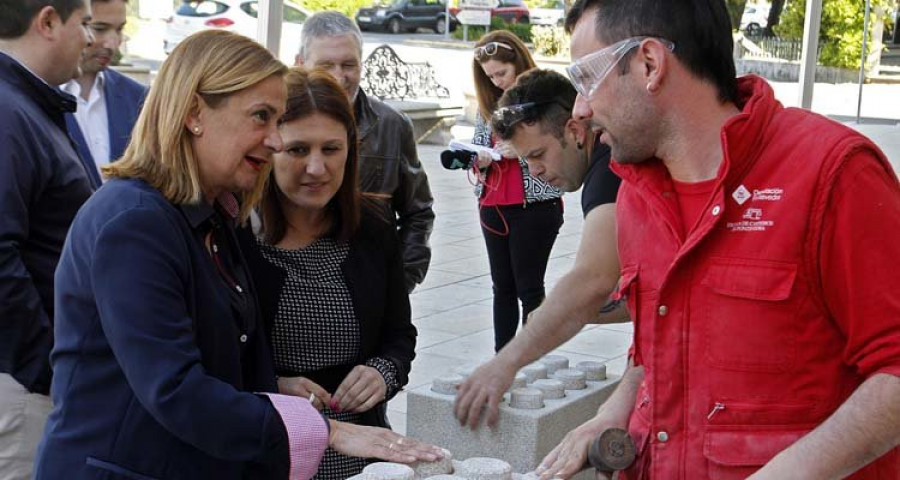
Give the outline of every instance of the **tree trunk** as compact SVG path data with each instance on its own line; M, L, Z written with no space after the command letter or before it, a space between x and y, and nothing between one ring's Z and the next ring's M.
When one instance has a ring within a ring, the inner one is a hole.
M778 25L780 21L780 17L783 11L785 4L785 0L772 0L770 9L764 34L770 37L775 36L774 27Z
M747 0L727 0L727 5L732 23L732 27L734 31L739 28L741 19L747 2Z

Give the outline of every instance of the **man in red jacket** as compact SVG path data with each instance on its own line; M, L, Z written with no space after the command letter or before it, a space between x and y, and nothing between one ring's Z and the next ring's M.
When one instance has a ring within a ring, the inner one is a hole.
M612 150L613 168L623 179L617 203L618 246L622 270L619 293L626 296L635 327L631 364L615 394L599 409L596 417L572 432L542 463L544 478L569 477L583 467L589 441L607 427L626 427L637 444L638 459L619 479L763 479L900 478L900 298L893 289L900 283L900 185L881 151L868 139L841 125L807 111L782 107L763 78L735 78L729 17L724 0L578 0L566 21L573 29L569 74L579 93L573 115L586 120Z

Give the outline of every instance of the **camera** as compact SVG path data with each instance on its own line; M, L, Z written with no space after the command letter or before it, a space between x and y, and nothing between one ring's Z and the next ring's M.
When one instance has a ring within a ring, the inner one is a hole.
M477 161L478 155L476 152L467 150L446 150L441 153L441 162L444 168L451 170L463 169L467 170L472 168Z

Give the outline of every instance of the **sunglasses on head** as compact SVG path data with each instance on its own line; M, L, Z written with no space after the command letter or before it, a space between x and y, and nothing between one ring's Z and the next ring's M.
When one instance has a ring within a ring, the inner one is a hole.
M546 100L520 103L499 108L492 114L492 124L498 131L503 136L518 124L524 121L531 121L538 117L539 110L537 107L553 103L557 103L565 109L570 111L572 107L554 99L552 100Z
M498 42L490 42L482 46L474 48L474 52L475 58L480 61L485 58L490 57L496 55L500 48L504 48L508 50L513 51L512 47L504 43Z
M641 44L645 39L654 38L662 43L668 50L673 51L675 47L673 42L661 38L642 36L628 38L615 43L579 59L574 62L566 68L566 72L578 93L585 99L590 99L600 84L624 56L633 49Z

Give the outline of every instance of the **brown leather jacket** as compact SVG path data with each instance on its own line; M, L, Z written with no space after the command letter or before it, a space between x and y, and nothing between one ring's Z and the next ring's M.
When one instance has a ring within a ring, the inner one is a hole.
M393 213L389 216L395 220L401 242L407 290L411 292L416 285L424 280L431 258L431 252L428 241L432 231L435 216L432 209L433 199L425 171L417 156L416 146L411 122L406 116L380 101L369 97L360 89L354 105L360 137L360 171L361 191L385 195Z

